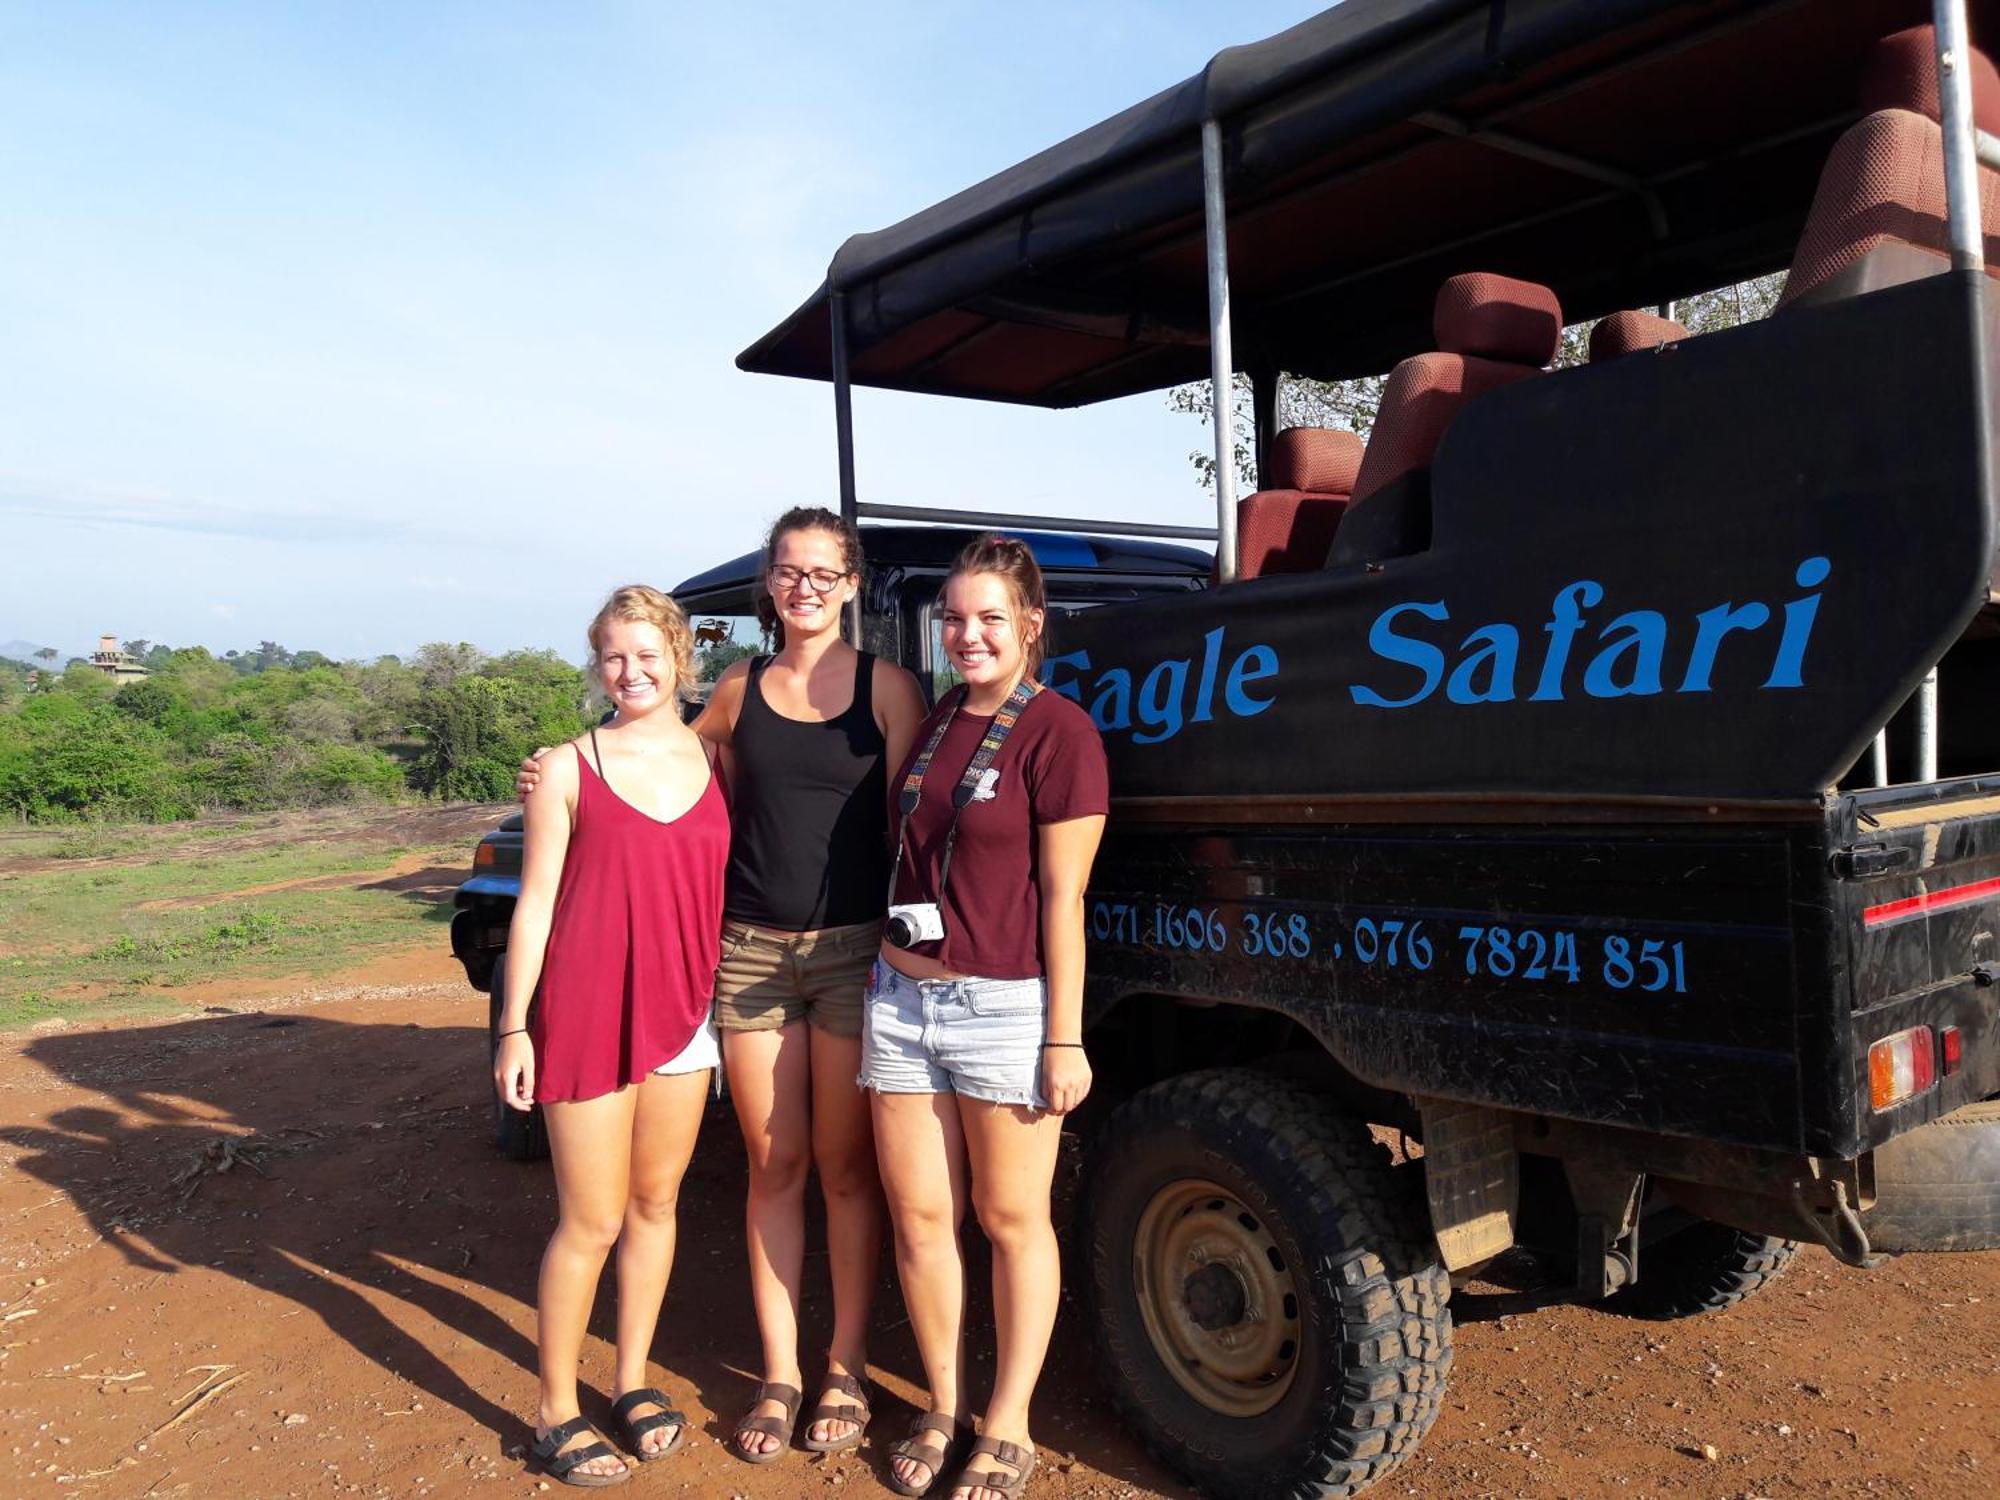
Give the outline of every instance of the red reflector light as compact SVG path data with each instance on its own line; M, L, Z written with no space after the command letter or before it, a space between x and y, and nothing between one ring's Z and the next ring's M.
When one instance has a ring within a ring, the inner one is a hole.
M474 868L481 868L493 866L497 861L497 847L492 844L483 842L476 847L474 861Z
M1962 1064L1962 1036L1959 1028L1955 1026L1946 1026L1941 1033L1942 1055L1942 1074L1948 1076L1957 1072Z
M1919 1026L1882 1038L1871 1045L1868 1056L1871 1105L1875 1111L1880 1111L1932 1088L1936 1082L1935 1039L1930 1026Z

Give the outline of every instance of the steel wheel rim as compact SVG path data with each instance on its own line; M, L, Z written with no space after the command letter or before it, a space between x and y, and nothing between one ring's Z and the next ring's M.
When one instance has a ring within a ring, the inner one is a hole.
M1133 1281L1141 1317L1154 1350L1177 1383L1207 1409L1231 1417L1255 1417L1271 1410L1290 1389L1296 1371L1300 1341L1299 1296L1289 1263L1264 1222L1231 1191L1207 1180L1181 1179L1160 1186L1142 1211L1133 1243Z

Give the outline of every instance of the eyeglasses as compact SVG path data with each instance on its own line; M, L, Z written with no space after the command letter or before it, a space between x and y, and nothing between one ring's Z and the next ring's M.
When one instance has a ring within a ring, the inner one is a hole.
M831 593L848 575L834 570L824 569L803 570L790 565L774 565L768 569L767 578L773 589L793 589L803 580L813 592L823 595Z

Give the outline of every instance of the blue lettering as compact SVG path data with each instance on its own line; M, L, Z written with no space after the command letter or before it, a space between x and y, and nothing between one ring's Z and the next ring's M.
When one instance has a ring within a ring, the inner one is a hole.
M1268 645L1256 644L1249 647L1232 663L1225 684L1225 704L1232 713L1242 717L1254 716L1271 706L1276 697L1254 698L1245 690L1246 684L1276 675L1279 669L1279 661L1276 651Z
M1513 626L1501 623L1481 627L1468 635L1461 648L1470 648L1479 642L1479 649L1464 657L1453 671L1447 684L1446 693L1450 701L1463 704L1512 701L1515 695L1514 678L1520 639ZM1483 691L1474 686L1475 673L1483 666L1487 668L1487 685Z
M1369 646L1377 656L1416 668L1423 673L1423 684L1417 691L1404 698L1390 699L1366 686L1350 685L1352 700L1358 705L1385 708L1402 708L1421 702L1434 692L1444 671L1445 655L1439 648L1426 642L1397 634L1394 628L1395 618L1407 612L1413 612L1434 621L1448 620L1449 612L1442 601L1428 603L1413 602L1395 606L1378 616L1369 633ZM1236 677L1232 669L1232 685Z
M1551 639L1536 690L1528 701L1561 701L1563 697L1562 682L1572 641L1582 628L1582 611L1601 602L1604 595L1603 587L1594 580L1577 580L1562 587L1555 596L1551 620L1543 627Z
M1082 701L1080 683L1077 677L1067 677L1061 682L1054 681L1054 674L1057 668L1072 667L1079 674L1089 669L1090 659L1086 651L1079 650L1049 658L1043 665L1042 678L1046 685L1059 694L1067 697L1080 705Z
M1679 692L1705 692L1710 690L1710 681L1717 653L1723 638L1732 631L1747 631L1759 628L1769 620L1770 612L1765 604L1755 602L1742 606L1723 604L1697 615L1697 636Z
M1147 675L1140 689L1138 712L1140 722L1155 733L1133 733L1134 744L1157 743L1173 737L1183 728L1181 711L1189 664L1184 658L1160 661Z
M1802 664L1819 603L1819 595L1813 594L1785 605L1783 633L1771 673L1762 686L1768 689L1802 687ZM1830 560L1822 556L1805 559L1795 572L1795 581L1801 587L1816 588L1825 582L1831 571Z
M1617 616L1600 633L1600 638L1609 642L1588 665L1584 680L1585 693L1597 698L1657 694L1662 691L1660 677L1668 629L1664 617L1655 611L1639 610ZM1612 673L1621 656L1631 655L1633 663L1629 676L1621 683ZM1613 632L1624 632L1621 639L1612 639Z
M1191 721L1199 723L1212 721L1212 703L1224 632L1221 626L1204 635L1204 654Z
M1132 687L1130 674L1123 668L1114 667L1106 670L1098 679L1096 695L1090 707L1091 719L1102 733L1130 728Z

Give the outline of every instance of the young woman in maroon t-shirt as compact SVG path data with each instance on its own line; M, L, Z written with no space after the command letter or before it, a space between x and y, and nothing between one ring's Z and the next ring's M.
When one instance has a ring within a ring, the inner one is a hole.
M988 535L962 551L943 589L942 644L965 685L948 693L917 734L913 754L890 786L900 841L889 926L866 1001L861 1083L872 1091L877 1153L892 1218L901 1283L929 1385L928 1411L892 1453L890 1485L904 1495L925 1495L956 1461L952 1500L1001 1500L1020 1491L1035 1464L1028 1411L1055 1320L1061 1275L1050 1201L1062 1116L1083 1101L1092 1078L1081 1040L1085 887L1107 812L1106 760L1095 726L1077 705L1034 684L1046 607L1040 573L1025 543ZM970 1201L991 1244L998 1360L979 1440L963 1455L969 1403L962 1381L964 1264L958 1234L969 1179ZM899 930L898 907L915 907Z

